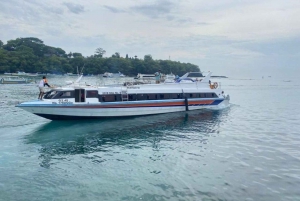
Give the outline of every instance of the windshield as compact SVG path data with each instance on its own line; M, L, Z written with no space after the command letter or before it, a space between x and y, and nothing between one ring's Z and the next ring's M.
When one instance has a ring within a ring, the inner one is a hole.
M52 90L48 92L44 95L44 99L51 99L59 92L57 91Z

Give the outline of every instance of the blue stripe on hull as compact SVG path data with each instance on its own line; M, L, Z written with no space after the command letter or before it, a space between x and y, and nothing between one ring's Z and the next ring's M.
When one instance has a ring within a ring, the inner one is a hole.
M178 104L168 105L158 105L164 102L150 102L144 104L155 104L157 103L157 105L137 105L139 104L143 104L143 102L129 101L131 102L119 102L96 104L77 104L79 105L72 104L68 105L62 104L49 104L43 105L45 104L38 105L34 104L20 105L22 104L15 106L18 107L52 107L71 108L75 108L73 109L80 108L92 109L109 108L119 108L117 109L126 108L131 108L150 107L173 107L184 106L184 102ZM193 104L192 100L188 100L188 106L200 106L217 105L221 103L225 99L220 99L222 100L215 100L211 103L209 104L203 103L205 104ZM117 105L122 105L120 106Z
M224 101L224 99L222 100L216 100L210 105L217 105Z

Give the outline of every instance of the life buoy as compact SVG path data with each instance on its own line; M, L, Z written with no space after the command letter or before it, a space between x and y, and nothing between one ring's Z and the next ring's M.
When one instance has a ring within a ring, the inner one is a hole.
M215 90L218 86L218 83L216 82L214 82L213 86Z

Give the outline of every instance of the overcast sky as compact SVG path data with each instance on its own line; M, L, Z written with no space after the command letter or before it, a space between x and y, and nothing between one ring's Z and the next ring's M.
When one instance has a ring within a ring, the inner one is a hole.
M9 40L21 37L36 37L44 41L46 45L63 48L66 52L79 52L86 56L94 54L96 48L100 47L107 51L106 57L119 52L123 58L127 54L132 57L136 55L141 58L150 53L154 59L169 59L182 62L188 62L198 65L202 71L212 71L216 74L234 77L238 75L245 76L279 75L279 73L291 75L299 75L300 53L300 0L171 0L111 0L107 1L101 0L79 0L69 1L49 0L45 1L37 0L0 0L0 39L5 43Z

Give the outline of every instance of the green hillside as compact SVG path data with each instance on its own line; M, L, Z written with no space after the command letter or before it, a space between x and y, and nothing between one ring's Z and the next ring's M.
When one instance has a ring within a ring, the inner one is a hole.
M84 74L100 74L107 72L117 73L119 71L124 74L134 76L138 73L153 73L160 69L161 69L162 73L172 73L180 75L190 71L200 71L199 67L196 65L188 63L184 63L167 60L154 60L151 55L145 55L143 59L136 58L138 56L130 57L127 54L125 58L120 57L120 53L117 52L109 57L105 57L106 51L101 48L97 48L94 55L85 57L80 53L74 52L66 53L63 49L45 45L41 39L30 37L28 38L18 38L14 40L9 40L5 45L0 39L0 73L8 72L13 73L19 71L23 71L29 73L45 73L64 74L68 72L71 73L76 73L78 67L81 69L84 65Z

